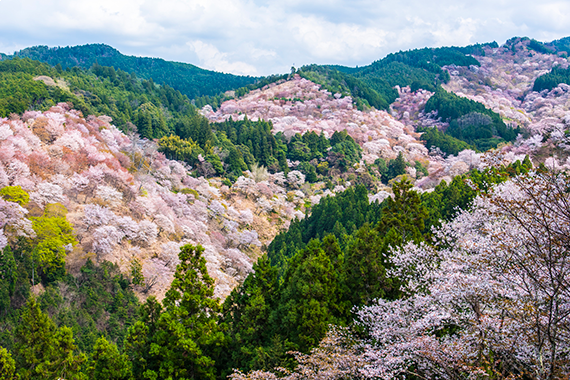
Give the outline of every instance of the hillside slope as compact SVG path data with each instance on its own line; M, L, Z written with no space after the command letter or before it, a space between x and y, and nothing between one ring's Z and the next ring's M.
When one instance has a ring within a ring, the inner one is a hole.
M176 266L179 247L187 243L201 244L204 248L210 274L216 279L216 295L224 297L249 273L253 261L260 256L262 244L268 244L279 230L286 227L292 218L302 216L310 188L298 188L304 181L299 178L261 172L249 178L240 177L231 188L222 184L219 179L194 178L189 175L189 168L177 161L168 160L157 151L153 143L133 136L129 138L112 125L108 117L89 117L86 121L76 110L70 110L66 104L60 104L45 112L28 111L20 118L0 119L0 187L19 186L31 196L21 223L29 223L30 217L41 216L49 204L62 204L67 211L67 220L72 224L77 244L68 247L67 264L69 270L76 271L89 257L98 262L106 260L116 263L127 274L133 259L140 260L147 284L138 290L145 290L162 298L170 283ZM6 228L8 239L13 243L18 234Z
M112 67L116 70L120 69L128 73L133 73L138 77L148 80L150 79L159 84L167 85L181 92L191 98L207 95L214 95L248 85L257 81L254 77L226 74L203 69L187 63L173 62L158 58L137 57L124 55L110 46L103 44L89 44L79 46L57 47L37 46L28 48L15 52L13 56L36 60L47 63L53 66L59 65L64 68L80 67L84 69L89 69L95 64ZM3 59L8 59L12 57L5 55Z

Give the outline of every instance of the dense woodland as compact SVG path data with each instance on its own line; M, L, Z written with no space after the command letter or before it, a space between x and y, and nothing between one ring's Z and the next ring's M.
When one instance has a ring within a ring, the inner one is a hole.
M117 125L122 126L129 122L137 126L142 137L159 138L173 134L186 138L178 132L190 125L201 123L192 104L201 107L209 103L215 110L229 95L220 93L228 89L235 89L233 96L241 96L253 89L284 79L288 75L268 77L246 83L233 83L222 90L201 78L211 78L215 83L217 73L207 72L211 76L197 75L198 68L189 71L188 77L197 81L195 85L213 90L207 93L180 87L185 82L176 79L178 74L169 74L174 82L165 81L161 74L175 73L184 65L160 60L125 56L105 45L86 45L81 47L55 48L39 47L29 48L15 54L15 61L4 61L5 66L2 72L24 72L33 76L44 75L61 78L69 83L72 95L58 87L46 86L47 93L41 83L32 83L32 77L16 78L5 75L6 95L0 102L0 116L21 112L31 105L41 109L62 101L70 101L86 114L105 114L111 116ZM470 55L484 55L484 48L497 48L496 43L480 45L432 49L426 48L392 54L368 66L356 68L310 65L294 71L305 78L320 84L331 92L351 96L359 110L368 108L385 109L399 96L394 86L410 86L412 90L425 89L437 93L426 106L426 112L437 111L437 116L452 123L443 137L434 131L428 135L428 145L437 147L445 153L454 154L467 145L454 141L450 136L482 151L495 147L501 142L514 140L517 130L510 130L497 115L480 104L444 92L439 85L449 80L449 73L441 66L478 66L479 62ZM546 83L563 82L563 73L556 70L539 78L534 86L542 89ZM14 96L15 84L21 80L28 81L19 91L27 95ZM18 57L26 57L46 62L55 67L19 60ZM492 118L478 117L475 113L483 114ZM548 75L557 77L550 80Z
M14 57L28 58L66 69L76 67L88 69L96 64L120 70L146 80L152 79L156 83L174 88L192 99L202 96L212 96L230 90L246 86L255 82L257 78L215 72L202 69L190 64L166 61L162 59L130 56L124 55L112 47L102 44L91 44L79 46L49 48L45 46L37 46L24 49L15 53Z
M187 94L151 76L165 62L141 63L141 74L101 60L97 49L88 54L97 61L81 61L85 68L76 67L69 49L30 49L36 59L62 53L56 67L19 56L0 62L0 118L32 109L43 110L59 102L68 102L86 115L108 114L125 133L156 142L156 148L168 158L184 162L193 168L193 176L218 177L230 185L247 170L289 173L293 166L309 183L322 182L330 189L333 180L352 183L346 190L322 200L275 238L244 281L224 300L216 299L201 245L183 245L173 281L162 302L151 296L141 304L134 291L144 292L140 261L132 260L129 273L121 273L114 263L88 261L74 275L66 272L66 250L73 249L77 236L67 218L68 210L59 202L31 208L29 194L17 185L0 188L0 228L24 228L34 232L4 241L0 257L0 379L221 379L231 375L234 379L367 378L508 378L553 379L568 376L567 276L569 178L543 165L534 169L528 156L509 165L477 169L438 184L432 192L417 192L405 174L408 166L428 175L421 162L406 162L402 153L392 160L380 159L357 173L353 167L362 159L362 148L344 131L327 138L314 132L290 136L273 132L271 122L246 119L212 123L200 115ZM507 127L500 116L476 102L449 93L437 86L450 78L443 65L470 66L479 63L468 54L482 54L484 45L461 48L424 49L393 54L365 68L306 66L297 72L335 92L353 96L356 106L386 108L395 99L393 85L433 90L425 109L450 123L446 131L425 129L424 141L450 155L471 148L484 150L515 139L520 130ZM376 182L390 184L393 195L380 202L370 202L369 194ZM565 71L553 69L544 82L564 80ZM22 226L12 222L29 212L31 224ZM39 75L58 80L53 86L33 79ZM212 92L212 99L219 102L224 96ZM110 51L119 64L124 57ZM276 76L263 83L284 79Z
M358 107L372 106L378 109L386 109L399 95L393 87L397 85L401 87L410 86L414 92L419 88L434 91L438 84L445 83L449 80L449 73L441 68L446 65L466 66L473 65L478 66L479 62L474 58L465 54L475 54L484 55L483 46L493 47L497 44L475 45L462 48L444 48L432 49L428 48L390 54L383 59L375 62L368 66L353 68L338 66L325 66L311 65L300 68L299 75L322 85L332 92L337 92L351 96L356 99L356 103Z
M498 143L508 141L513 141L520 132L520 128L511 128L505 124L500 115L488 109L482 104L446 91L440 87L428 101L425 106L425 112L437 112L437 116L448 122L449 126L445 133L450 136L474 146L479 150L484 151L496 147ZM457 154L457 149L461 150L462 146L458 148L451 148L444 147L448 153ZM441 148L441 146L435 144L439 140L433 140L432 144Z
M82 377L129 379L156 378L212 378L228 376L236 368L243 371L272 369L277 366L293 368L295 362L289 351L309 352L324 338L331 324L355 329L353 308L372 304L374 299L396 300L402 298L401 279L389 274L391 250L410 242L418 243L431 241L432 227L452 218L461 209L467 209L475 197L490 190L491 186L527 172L532 166L528 160L505 168L474 171L447 184L443 182L431 193L417 194L405 180L394 185L394 196L381 203L369 203L366 189L361 186L350 189L315 206L308 218L294 223L288 231L278 236L269 248L268 253L257 262L254 272L223 303L213 298L213 280L208 276L200 247L187 246L182 249L175 279L162 304L151 297L141 306L132 292L137 283L137 264L133 262L130 275L125 277L112 264L102 263L98 267L89 260L77 276L65 274L56 257L44 258L42 251L52 244L62 244L74 238L72 228L65 220L65 208L60 205L48 205L43 215L34 219L35 239L19 241L5 248L1 257L3 274L0 286L7 302L2 305L0 345L9 350L2 353L2 364L5 371L15 368L23 378ZM28 195L20 188L2 188L3 199L25 207ZM32 285L40 283L47 289L38 297L31 292Z
M536 79L534 83L533 90L539 92L545 90L549 91L556 87L562 83L566 84L570 84L570 70L558 67L554 67L550 72L542 75Z
M210 124L184 94L167 86L158 86L151 80L141 80L123 71L97 65L86 71L78 68L59 70L33 60L15 58L0 62L0 116L6 117L13 113L19 114L30 108L41 110L47 109L59 102L68 102L85 114L107 115L127 133L137 133L143 138L158 139L159 148L167 157L184 161L195 167L198 173L206 176L223 175L232 181L254 165L263 166L274 172L281 171L288 172L287 159L300 162L299 168L313 182L328 175L329 168L344 172L360 159L360 147L348 135L339 134L328 140L313 133L303 136L295 136L289 140L281 135L273 136L271 122L262 121L254 122L247 120ZM33 80L39 76L62 78L67 88L54 85L50 86L41 81Z

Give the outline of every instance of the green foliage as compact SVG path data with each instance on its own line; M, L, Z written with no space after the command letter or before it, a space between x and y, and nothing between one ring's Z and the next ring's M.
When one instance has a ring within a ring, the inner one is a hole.
M16 57L29 58L47 63L52 66L60 65L63 69L78 67L85 69L91 68L97 75L105 76L112 80L117 77L116 70L134 74L138 77L148 80L152 80L159 84L169 86L191 98L207 95L214 95L256 82L256 78L247 76L240 76L220 73L202 69L190 64L166 61L162 59L127 56L122 54L112 47L102 44L90 44L81 46L50 48L46 46L37 46L24 49L15 53Z
M330 233L334 234L341 242L344 234L351 234L366 223L376 223L380 216L380 207L377 203L370 204L368 200L368 194L365 186L356 186L334 196L323 198L320 203L314 206L309 214L302 220L292 222L288 231L277 235L268 247L267 255L272 265L278 267L282 275L285 271L288 259L292 257L296 251L303 249L311 239L319 239Z
M277 268L271 266L267 256L262 256L253 267L253 272L247 277L242 285L234 289L224 302L220 323L227 326L227 334L228 344L217 362L223 376L230 374L233 368L237 368L243 371L249 371L253 369L265 369L269 370L280 364L285 354L284 350L278 353L279 349L273 340L273 327L270 321L270 314L275 308L278 298Z
M97 266L88 260L76 277L69 275L65 276L63 280L49 284L39 297L38 302L43 310L47 312L58 326L69 326L72 330L78 347L84 352L90 353L98 338L103 336L110 341L115 342L121 345L128 328L136 321L139 304L137 297L130 287L129 280L122 275L117 265L108 262L104 262Z
M397 158L390 160L387 166L386 174L382 176L383 183L388 183L390 180L406 173L406 169L407 165L404 157L402 153L403 152L399 152Z
M22 113L29 109L44 110L60 102L68 102L75 108L82 111L84 115L91 114L99 115L104 114L112 117L116 125L122 126L129 122L138 123L143 137L160 137L173 127L166 122L168 115L176 115L187 113L193 107L187 98L172 88L151 86L122 71L117 71L113 79L78 69L61 72L45 64L25 58L16 58L0 62L0 116L7 116L11 113ZM36 80L40 75L43 80Z
M543 43L538 41L534 39L530 39L529 41L528 48L537 52L544 54L550 54L554 53L555 49L551 46L548 46Z
M354 164L359 162L362 156L361 154L362 150L361 148L347 132L344 130L340 132L335 132L331 137L330 142L331 148L330 152L336 155L334 162L334 165L338 166L343 170ZM329 162L332 162L329 155Z
M533 91L539 92L545 90L549 91L553 89L562 83L570 84L570 68L565 69L558 66L554 66L551 71L542 75L535 79L533 86Z
M43 82L34 80L34 76L48 76L53 75L53 70L48 66L35 61L18 59L0 62L0 117L6 117L13 113L16 114L21 114L31 107L38 109L44 109L54 105L59 102L66 102L70 101L76 104L80 103L79 99L72 94L64 91L56 86L46 86Z
M160 109L154 104L150 102L146 102L138 107L134 115L133 122L138 128L140 135L150 139L155 138L159 138L164 136L170 134L170 130L166 124L166 121L164 116Z
M425 69L411 66L405 63L394 61L389 62L379 61L360 69L357 73L353 74L359 78L367 85L381 94L391 103L398 97L398 93L393 87L397 85L402 86L411 86L415 90L422 88L428 90L433 90L436 83L438 83L438 75ZM442 76L446 74L441 73Z
M447 83L450 77L448 72L441 68L446 65L467 66L473 65L480 66L479 62L470 55L484 55L484 47L497 47L496 43L480 44L463 47L425 48L390 54L384 58L367 66L354 68L333 65L327 66L310 65L303 67L297 72L303 77L322 85L326 89L333 93L339 93L352 96L358 108L361 109L372 106L378 109L386 109L398 97L398 93L393 87L397 85L401 87L410 86L413 92L419 89L435 91L437 86L442 83Z
M392 232L395 245L400 245L408 241L420 242L422 239L422 232L425 226L424 221L428 215L426 208L421 203L420 196L416 191L412 191L413 184L407 179L394 183L392 189L394 196L386 199L384 208L382 210L382 217L377 228L387 235Z
M251 169L252 163L245 165L252 158L258 165L263 166L274 172L283 170L278 163L278 151L287 149L283 147L272 133L272 123L262 120L254 122L246 118L236 121L231 118L226 121L221 123L213 123L212 127L216 132L225 136L228 141L224 148L232 155L227 157L226 162L233 170L236 174L241 175L241 169L238 173L237 169L245 167ZM235 150L232 152L232 144Z
M13 295L16 288L16 284L18 279L18 274L16 262L10 246L8 244L0 253L0 314L4 315L9 312L11 304L10 300Z
M71 329L65 326L58 329L48 315L41 311L39 306L35 299L31 297L22 314L22 320L16 331L15 357L19 374L22 379L45 379L76 378L81 366L86 360L85 355L75 353L77 347L73 339Z
M482 104L446 91L442 88L438 86L437 92L427 101L425 108L425 112L437 111L437 116L450 123L449 127L446 133L456 138L471 144L475 145L478 149L483 150L496 147L499 142L506 141L513 141L516 137L520 130L519 128L514 129L507 126L502 120L500 115L487 108ZM436 137L436 133L432 132Z
M394 298L396 292L393 279L388 278L385 270L388 266L387 259L389 250L384 241L383 237L377 229L372 228L369 224L366 224L348 238L342 267L341 284L345 314L345 318L350 319L350 309L355 305L368 305L376 298Z
M338 262L342 254L335 238L331 236L323 241L323 245L317 240L311 240L304 249L298 252L290 261L288 270L285 275L280 293L279 305L272 316L278 333L286 339L293 343L295 348L305 353L311 348L316 346L325 335L328 330L330 324L338 324L339 320L335 317L339 303L338 284ZM332 246L326 253L323 247L331 239L335 240Z
M163 311L152 298L143 310L147 314L143 316L144 323L138 323L130 330L126 346L133 360L135 376L138 372L146 378L194 379L192 378L215 379L214 359L210 356L224 342L224 336L216 322L220 308L218 300L213 298L214 281L207 273L205 260L202 256L203 247L187 245L182 247L179 255L180 261L170 288L166 294Z
M158 328L157 324L162 312L162 305L157 301L155 297L150 296L142 306L140 312L140 318L130 327L124 344L124 348L132 364L133 377L136 379L157 379L156 372L152 370L156 368L160 365L150 353L153 342L153 338L156 333Z
M253 273L226 300L220 322L226 324L232 355L223 356L222 373L227 373L233 366L242 370L267 369L277 366L292 367L291 359L285 354L287 349L307 352L318 344L328 330L330 325L349 325L352 320L351 310L355 306L369 304L378 297L393 299L399 298L398 281L388 276L386 270L391 249L410 240L420 240L427 214L418 194L412 190L409 182L394 184L396 195L382 210L378 204L369 205L366 190L362 187L348 190L334 197L323 199L307 219L308 223L297 222L302 228L293 228L277 236L276 241L292 243L297 247L292 256L287 257L286 244L281 245L280 256L260 259ZM319 239L312 238L304 245L301 232L308 232L307 237L316 235L313 227L326 221L332 221L331 226L319 226L330 233ZM368 213L374 216L376 227L372 227L361 218ZM277 258L276 265L270 266L270 259ZM345 225L350 229L352 235L347 235ZM269 252L274 254L276 247L270 247ZM343 236L341 242L335 234ZM351 219L361 227L356 228ZM353 209L361 211L352 214Z
M25 191L19 186L4 186L0 191L0 195L4 200L12 202L17 203L21 206L25 206L29 200L29 194Z
M562 55L567 57L569 53L570 55L570 37L565 37L558 40L555 40L549 43L548 45L552 46L556 52L558 52Z
M487 43L470 45L463 47L453 47L451 48L466 55L485 56L486 54L484 48L493 49L495 49L499 47L498 43L494 41L490 43Z
M398 97L397 92L392 88L397 85L402 87L411 85L413 92L420 88L434 91L437 84L446 83L449 79L449 73L440 68L445 65L454 64L458 66L480 65L476 59L465 54L482 53L481 47L474 46L463 48L450 47L418 49L390 54L381 60L375 62L370 65L362 67L351 74L383 96L391 103Z
M127 380L131 379L132 373L131 368L131 364L127 355L123 353L121 354L115 344L107 341L104 337L100 337L94 345L92 354L90 358L89 366L85 372L91 380Z
M289 168L286 160L299 161L298 169L305 173L307 181L314 182L327 175L330 164L344 172L361 159L361 147L344 131L334 133L330 141L324 136L311 131L302 135L297 134L288 139L281 133L273 135L271 122L261 120L253 122L246 117L242 120L235 121L231 118L224 122L208 124L206 119L198 117L194 119L186 118L176 127L177 135L163 136L158 142L160 151L169 158L182 160L197 168L204 175L224 175L233 180L242 175L245 170L263 166L273 173L281 171L287 173ZM211 165L211 172L204 171L199 155Z
M32 217L32 226L37 236L34 240L35 246L32 254L34 263L37 265L36 269L44 282L46 283L61 279L65 274L66 246L71 246L76 244L76 242L71 224L67 221L65 216L67 211L63 205L47 205L43 216L39 217Z
M142 271L142 265L139 259L138 258L134 258L131 260L130 267L131 281L133 285L142 285L145 283L145 279L143 274Z
M192 108L191 109L192 111L180 117L174 125L174 129L177 135L184 139L191 139L204 149L207 145L213 145L215 139L213 135L212 129L208 122L208 120L203 117Z
M429 173L426 167L419 161L415 161L415 163L414 167L416 170L416 174L417 178L424 176L428 176L429 174Z
M184 161L190 164L195 164L198 160L198 156L205 154L202 148L197 144L190 137L183 139L176 135L162 137L158 142L158 150L163 153L164 153L167 158Z
M168 158L182 160L197 168L201 166L200 155L212 166L212 173L203 172L199 174L214 175L224 175L233 180L242 175L245 170L252 170L256 166L263 166L273 173L281 171L288 173L287 159L300 162L299 169L304 172L309 182L318 181L316 166L328 159L343 170L361 159L361 147L344 131L333 136L335 144L329 153L331 144L327 138L314 132L308 132L303 135L297 134L288 141L282 133L273 135L271 123L262 120L254 122L246 118L236 121L230 118L226 122L209 124L205 118L187 119L182 123L177 125L176 130L178 134L159 139L159 151L163 152ZM324 175L328 174L328 164L319 174Z
M471 149L476 150L472 146L467 143L452 136L447 134L440 131L435 127L431 127L423 129L418 129L419 132L423 132L421 138L421 139L425 141L426 147L429 149L433 147L439 148L443 153L451 155L457 155L461 151L467 149Z
M4 348L0 346L0 380L16 380L15 372L16 372L15 362L10 353Z
M338 93L352 96L357 102L359 110L365 106L371 106L380 109L387 109L391 100L382 93L368 86L359 79L345 72L337 70L334 66L307 65L300 68L298 74L302 77L322 85L326 89L332 93ZM395 91L386 86L383 90L391 94Z
M494 185L503 182L509 178L517 175L526 173L533 168L528 155L522 163L518 161L504 168L492 168L479 171L475 169L461 176L454 177L451 183L441 182L431 193L423 193L421 196L421 201L428 211L428 215L425 220L424 235L429 235L432 226L438 226L440 222L449 220L456 214L459 209L467 210L472 201L479 192L484 192Z
M440 48L424 48L390 54L377 63L387 64L393 62L400 62L413 67L423 68L432 72L439 73L440 68L447 65L466 66L474 65L475 66L480 66L480 63L474 58L463 53L460 48L450 47L444 47Z

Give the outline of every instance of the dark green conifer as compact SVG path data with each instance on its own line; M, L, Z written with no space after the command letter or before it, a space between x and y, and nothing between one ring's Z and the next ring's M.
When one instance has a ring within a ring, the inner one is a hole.
M86 372L91 380L127 380L131 379L132 373L131 368L131 364L127 355L119 352L116 344L107 341L104 337L100 337L95 344L93 348L93 352L91 358L90 365Z
M38 380L66 378L74 379L80 372L81 365L87 360L84 355L75 353L76 348L71 329L64 326L58 329L48 315L41 311L35 299L31 297L24 309L21 320L16 330L16 342L15 349L18 372L22 379Z

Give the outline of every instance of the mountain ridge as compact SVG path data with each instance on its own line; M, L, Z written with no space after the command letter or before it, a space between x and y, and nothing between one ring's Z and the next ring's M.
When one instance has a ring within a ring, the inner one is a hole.
M84 45L61 47L50 47L43 45L29 47L16 52L12 55L4 55L1 59L9 59L14 57L27 58L41 61L54 66L60 65L63 69L75 67L80 67L84 69L89 69L96 64L122 70L128 73L134 73L142 79L152 79L159 84L164 84L179 90L190 98L216 95L220 93L254 83L259 78L246 76L240 76L203 69L189 63L169 61L159 58L142 57L125 55L118 50L106 44L88 44Z

